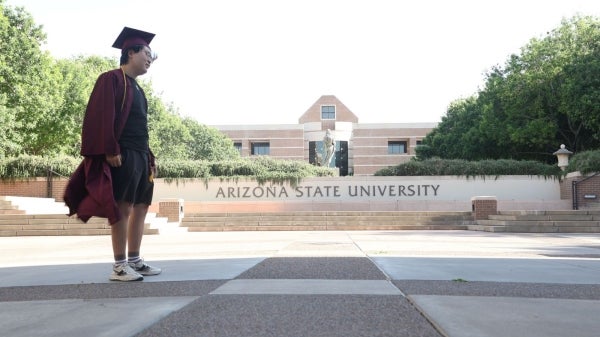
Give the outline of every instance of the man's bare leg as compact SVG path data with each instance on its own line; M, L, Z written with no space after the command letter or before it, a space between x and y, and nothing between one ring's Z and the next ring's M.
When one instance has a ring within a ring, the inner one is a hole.
M128 226L131 211L132 207L130 203L119 202L118 207L121 213L122 219L118 222L111 225L111 236L115 263L113 266L113 271L109 278L111 281L139 281L143 280L143 276L132 269L128 263L126 254L127 248Z
M145 220L149 206L145 204L135 204L133 208L132 214L129 221L128 239L128 252L127 254L128 260L133 269L144 276L157 275L161 273L161 269L159 268L150 266L144 262L140 255L140 249L144 231Z
M128 255L135 254L139 255L142 240L144 231L145 220L149 206L145 204L137 204L133 206L133 211L129 219L129 226L127 239L128 249Z
M115 261L121 261L126 260L127 241L128 233L128 224L131 211L131 204L124 202L119 202L118 207L122 217L120 221L116 223L111 225L111 235L113 252Z

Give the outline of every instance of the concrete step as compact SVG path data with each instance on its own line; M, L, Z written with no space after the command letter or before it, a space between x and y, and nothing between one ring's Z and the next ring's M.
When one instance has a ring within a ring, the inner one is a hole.
M522 216L533 215L547 215L551 216L558 215L580 215L585 214L596 215L600 215L600 210L553 210L555 211L547 210L513 210L511 211L500 211L498 215L518 215Z
M301 230L305 231L316 230L465 230L469 224L475 224L470 212L355 212L351 211L347 212L335 211L337 212L296 212L274 213L222 213L186 214L182 220L181 226L192 232L203 231L292 231Z
M57 202L51 198L20 197L10 196L0 196L0 236L61 236L110 235L110 226L105 218L92 217L86 224L75 217L67 217L68 209L62 202ZM148 235L159 234L161 228L156 226L161 220L154 215L149 213L145 225L144 234ZM3 212L3 207L11 212Z
M12 208L6 209L0 209L0 214L25 214L25 211L21 210L19 210L15 207L13 206Z
M169 234L187 232L187 228L181 227L179 222L168 222L168 219L165 217L158 217L156 213L148 213L146 217L146 222L150 224L150 228L156 230L160 234Z
M68 209L63 202L56 202L56 200L52 198L23 197L16 196L0 196L0 201L9 202L18 209L22 211L26 214L68 214Z
M110 235L110 227L106 219L93 217L86 224L75 217L69 217L65 215L57 214L8 214L6 215L0 214L0 236L74 236L97 235ZM159 229L151 228L149 223L145 224L144 234L150 235L159 233Z
M290 211L288 212L217 212L195 213L186 213L184 218L188 219L196 217L229 216L234 216L243 217L247 216L258 217L262 216L266 217L281 216L285 216L289 217L294 216L310 216L314 217L329 216L378 216L413 217L446 217L451 216L472 218L471 212L459 211L376 211Z
M12 201L3 199L3 197L0 197L0 214L23 214L26 212L18 209L18 206L14 205L13 205Z
M508 232L531 233L600 233L600 213L596 210L567 210L563 211L504 211L497 215L490 215L487 220L478 220L476 225L469 226L469 230L476 230L492 232Z

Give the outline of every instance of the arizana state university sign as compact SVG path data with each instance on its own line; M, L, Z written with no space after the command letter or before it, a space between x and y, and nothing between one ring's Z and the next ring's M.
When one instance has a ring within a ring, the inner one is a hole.
M417 197L426 196L436 197L441 184L429 184L387 185L383 184L371 185L362 185L352 184L347 186L333 185L302 185L293 187L280 185L260 186L239 186L219 187L216 192L214 199L218 200L223 199L259 199L272 198L276 199L327 198L394 198Z
M203 180L186 179L169 183L159 179L155 182L155 198L177 198L189 201L221 202L274 201L308 201L312 202L325 201L380 202L429 200L433 201L468 200L475 196L494 196L501 200L560 200L560 186L558 180L541 177L523 176L473 177L440 176L436 177L390 177L355 176L349 177L306 178L296 184L282 183L266 183L262 184L250 179L224 180L219 179Z

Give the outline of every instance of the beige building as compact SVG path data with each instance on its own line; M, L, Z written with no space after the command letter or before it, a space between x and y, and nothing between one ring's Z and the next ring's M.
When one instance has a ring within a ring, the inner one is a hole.
M242 156L266 155L280 159L302 160L318 165L338 167L340 176L353 175L371 175L380 169L390 166L394 166L409 160L415 155L415 148L421 141L437 124L433 123L400 123L360 124L357 116L333 95L323 95L299 118L299 124L259 125L224 125L215 127L232 139Z

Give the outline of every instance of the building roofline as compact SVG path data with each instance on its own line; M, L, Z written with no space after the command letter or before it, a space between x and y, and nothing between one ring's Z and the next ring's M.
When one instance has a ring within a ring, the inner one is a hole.
M418 122L414 123L360 123L354 124L354 129L371 129L376 128L380 129L405 128L433 128L437 127L438 123L434 122Z
M229 131L234 130L297 130L303 130L304 128L302 124L236 124L234 125L210 125L208 126L213 127L219 130Z

